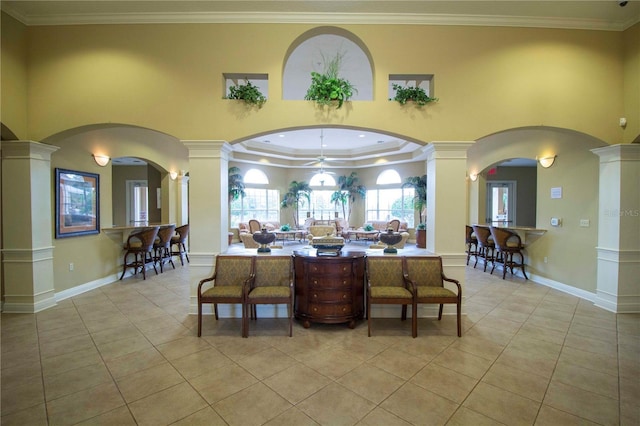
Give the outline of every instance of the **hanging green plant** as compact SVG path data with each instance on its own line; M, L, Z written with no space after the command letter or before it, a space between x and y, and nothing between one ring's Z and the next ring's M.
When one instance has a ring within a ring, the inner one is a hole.
M425 90L418 86L413 87L409 86L403 86L393 83L392 88L396 91L394 97L388 100L394 100L398 102L404 106L409 100L413 102L418 106L423 106L428 103L438 101L438 98L428 96Z
M229 88L229 94L226 99L242 100L248 104L253 105L260 107L265 103L267 99L261 92L259 88L247 80L247 84L238 84Z
M344 102L350 99L357 90L348 80L339 77L339 72L344 53L337 52L334 58L327 60L323 54L324 68L322 73L315 72L311 72L311 85L308 89L304 99L316 101L319 105L330 105L337 102L337 108L341 108Z

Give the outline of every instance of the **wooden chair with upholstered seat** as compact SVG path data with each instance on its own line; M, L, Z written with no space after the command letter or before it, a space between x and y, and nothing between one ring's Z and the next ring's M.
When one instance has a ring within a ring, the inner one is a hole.
M478 240L475 234L472 226L465 225L465 240L467 257L466 261L466 265L469 265L470 257L473 256L476 258L476 262L477 264L478 248Z
M249 233L252 234L256 233L261 231L261 226L260 221L259 221L255 219L250 219L248 223L249 223Z
M183 258L187 258L186 259L189 264L189 259L186 247L186 241L189 231L189 225L185 224L175 229L175 233L178 234L171 237L171 256L180 256L181 265L184 265L184 261Z
M172 258L171 249L171 240L175 233L176 227L174 224L171 225L160 227L155 241L153 245L154 255L154 265L159 262L161 274L163 271L163 265L168 262L172 265L173 269L175 269L175 265Z
M405 273L414 285L416 290L416 305L421 304L439 304L438 320L441 320L443 311L443 304L456 304L457 314L457 332L459 337L461 337L461 316L462 290L458 280L447 278L443 271L442 259L438 256L409 256L404 258L405 262ZM445 287L445 281L454 284L457 288L455 292Z
M244 298L244 287L245 283L251 276L253 272L253 261L254 257L248 256L217 255L215 260L214 275L200 281L197 289L198 305L198 336L201 337L202 323L202 305L206 303L214 305L214 311L215 319L219 320L218 311L218 304L240 304L243 310ZM207 286L205 289L205 284L213 281L213 286Z
M522 251L523 247L520 236L516 233L506 229L498 228L491 226L490 230L495 246L497 253L496 257L498 262L501 262L503 267L503 279L505 279L507 269L508 267L513 275L513 268L521 268L525 279L529 280L525 271L525 262L524 255ZM520 258L519 262L513 260L513 254L517 254ZM492 273L496 266L496 262L493 262Z
M393 219L389 221L387 225L387 231L390 227L394 232L399 232L400 224L400 220L398 219Z
M487 264L490 262L494 263L496 259L495 250L495 245L491 236L491 232L488 227L476 225L472 225L473 232L475 233L478 242L477 246L477 250L476 261L474 264L474 270L477 264L478 257L482 258L484 262L484 272L486 272Z
M250 278L246 283L244 290L243 333L243 337L248 337L249 325L249 318L257 321L257 314L256 305L261 304L286 304L289 323L289 336L292 337L294 293L293 268L292 256L287 255L272 256L255 256L253 272Z
M143 277L146 281L146 267L147 263L152 264L157 275L157 271L153 257L153 246L159 230L159 226L155 226L130 234L124 246L125 250L122 273L120 280L124 277L127 268L134 268L134 274L137 274L139 268L142 271ZM130 255L133 255L133 260L128 260Z
M407 317L407 306L412 305L412 335L415 339L417 335L417 313L415 301L415 291L412 282L404 275L403 261L403 257L372 256L368 256L366 260L367 292L367 302L368 336L371 337L371 325L372 321L371 312L371 304L391 304L402 305L401 320L404 321Z

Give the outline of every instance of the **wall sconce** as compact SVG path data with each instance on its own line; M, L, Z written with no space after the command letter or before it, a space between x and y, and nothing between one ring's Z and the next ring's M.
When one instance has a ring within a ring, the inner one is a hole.
M552 166L554 164L556 156L554 155L552 156L545 157L541 158L538 158L538 161L543 168L548 168Z
M175 171L171 171L170 170L169 175L171 179L172 180L176 180L176 179L178 175L179 174Z
M105 155L96 155L92 154L94 160L99 166L104 167L109 163L110 159L110 157Z
M478 174L476 173L470 173L469 176L470 180L474 182L477 181L478 177Z

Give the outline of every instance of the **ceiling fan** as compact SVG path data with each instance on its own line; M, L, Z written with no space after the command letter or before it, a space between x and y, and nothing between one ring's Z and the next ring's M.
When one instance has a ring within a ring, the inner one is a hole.
M326 163L331 162L339 162L340 160L328 158L324 156L323 150L324 146L323 141L324 136L323 133L323 129L321 129L320 138L320 155L313 161L304 164L305 166L312 165L321 167L319 173L333 174L335 173L324 171L324 167Z

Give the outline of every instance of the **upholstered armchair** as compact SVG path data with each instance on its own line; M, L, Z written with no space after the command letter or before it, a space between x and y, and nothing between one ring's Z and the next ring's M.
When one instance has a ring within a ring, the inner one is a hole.
M401 318L403 322L407 317L407 306L412 305L412 335L415 339L417 335L417 310L415 302L415 290L412 282L404 275L403 257L372 256L368 256L366 261L367 289L367 304L368 336L371 337L371 326L372 322L371 309L371 304L393 304L402 305Z
M311 242L314 237L323 237L329 235L336 235L336 228L334 223L330 225L313 225L309 226L308 230L307 239Z
M261 226L260 221L259 221L255 219L251 219L248 223L249 223L249 233L252 234L256 232L260 232L261 230Z
M421 303L430 304L439 304L439 309L438 320L442 319L443 304L456 304L457 312L457 331L459 338L461 335L461 312L462 290L458 280L448 278L444 275L441 256L410 256L405 258L405 274L415 287L416 291L416 306ZM455 285L457 291L455 292L445 287L445 281Z
M243 332L243 337L248 337L249 325L249 319L257 320L257 315L256 304L286 304L289 323L289 337L293 336L292 335L294 292L293 271L293 263L291 255L281 256L256 256L254 262L254 271L250 278L246 283L244 289Z
M218 320L218 310L217 305L221 303L232 304L240 304L244 307L244 287L245 283L251 276L253 272L253 256L244 256L216 255L214 274L210 277L200 281L197 289L198 303L198 336L201 337L202 321L202 305L206 303L214 305L214 309L215 319ZM207 283L213 283L212 286Z

